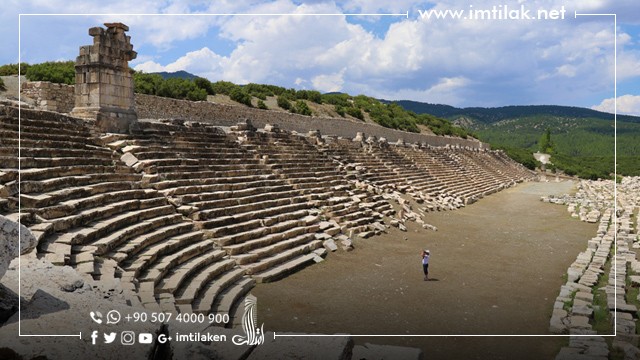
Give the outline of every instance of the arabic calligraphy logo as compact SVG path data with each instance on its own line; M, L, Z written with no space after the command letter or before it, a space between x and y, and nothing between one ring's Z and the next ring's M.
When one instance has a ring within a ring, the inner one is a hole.
M249 295L245 298L245 310L242 319L242 328L245 334L246 335L234 335L232 338L232 342L236 345L260 345L264 343L264 329L263 331L264 323L259 327L256 326L257 322L257 309L256 311L257 299L255 296Z

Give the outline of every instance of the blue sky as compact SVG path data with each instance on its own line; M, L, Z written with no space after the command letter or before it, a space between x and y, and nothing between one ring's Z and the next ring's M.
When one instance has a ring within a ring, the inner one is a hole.
M357 0L335 1L187 1L114 0L110 1L43 0L23 1L10 0L0 12L0 28L5 35L0 64L17 62L18 56L18 13L116 14L120 15L56 16L22 16L20 22L21 60L28 62L75 59L79 46L92 43L87 28L117 20L129 25L133 45L139 56L130 65L135 69L149 72L186 70L214 81L225 80L240 83L257 82L297 88L365 94L392 100L405 99L458 106L491 106L541 104L573 105L613 112L613 49L614 29L612 17L574 17L574 13L618 13L618 112L640 115L640 6L633 0L502 1L482 0L473 2L452 0L421 2L401 0L391 2ZM567 10L565 20L496 20L422 19L418 10L468 10L470 3L476 9L490 9L495 5L506 5L513 9ZM197 13L267 14L374 13L406 13L410 16L382 17L308 16L125 16L120 14Z

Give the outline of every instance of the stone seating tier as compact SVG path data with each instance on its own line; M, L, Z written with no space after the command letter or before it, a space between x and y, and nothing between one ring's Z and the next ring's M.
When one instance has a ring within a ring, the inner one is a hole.
M128 300L158 310L208 312L217 308L235 315L242 297L258 282L273 281L321 260L326 251L321 245L328 238L353 234L367 237L384 229L383 218L394 213L393 206L381 195L385 189L406 191L416 197L433 198L444 203L454 203L449 188L470 196L482 196L528 175L501 154L469 152L461 155L448 154L459 150L426 150L392 146L366 149L358 144L339 146L330 141L328 145L286 132L224 132L220 128L179 121L141 121L131 134L101 136L94 122L75 119L52 113L24 110L19 130L15 108L0 106L0 191L0 210L16 218L17 186L17 167L21 167L21 220L27 224L39 240L38 255L61 265L68 264L97 279L120 277ZM17 157L19 131L22 140L20 164Z

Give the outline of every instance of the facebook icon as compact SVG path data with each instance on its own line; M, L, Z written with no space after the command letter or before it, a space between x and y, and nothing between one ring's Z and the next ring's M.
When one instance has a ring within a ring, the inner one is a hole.
M92 345L95 345L96 344L96 340L98 336L98 331L96 331L94 330L91 335L92 343Z

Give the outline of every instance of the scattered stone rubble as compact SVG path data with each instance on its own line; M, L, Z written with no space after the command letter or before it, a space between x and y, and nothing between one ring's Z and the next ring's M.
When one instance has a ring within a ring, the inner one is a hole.
M614 183L610 181L580 181L576 195L542 197L543 201L565 205L572 216L586 222L599 223L596 236L588 241L587 249L579 254L567 271L567 283L561 287L561 291L555 302L549 329L551 333L594 336L570 337L569 346L562 348L556 359L608 359L611 351L618 351L624 354L625 359L639 359L640 353L636 331L636 323L638 319L638 309L636 305L640 300L640 296L630 299L631 290L640 286L640 264L634 249L640 248L637 217L640 209L640 177L625 177L617 187L617 194L614 198ZM611 332L600 333L593 329L597 311L602 318L604 305L611 318ZM610 346L601 335L614 335L614 328L616 336ZM596 304L593 299L604 294L607 304ZM604 275L608 276L608 282L603 286L598 284ZM610 270L605 274L606 266Z

